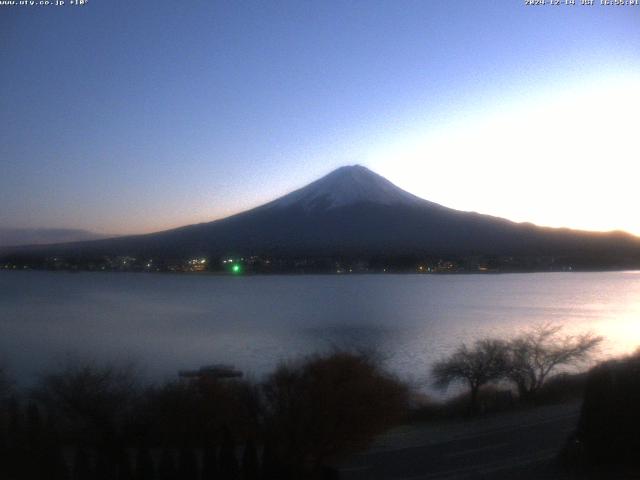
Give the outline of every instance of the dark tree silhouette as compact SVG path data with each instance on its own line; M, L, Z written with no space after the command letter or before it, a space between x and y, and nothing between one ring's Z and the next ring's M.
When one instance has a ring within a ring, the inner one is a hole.
M43 424L39 442L40 447L39 460L40 466L37 478L47 478L53 480L65 480L70 478L70 472L63 451L63 445L55 424L53 418L49 415Z
M174 459L172 452L168 449L163 449L161 454L159 466L158 471L158 480L179 480L179 477L178 477Z
M215 446L208 440L205 443L203 451L202 478L202 480L214 480L218 478L218 469L217 454Z
M235 441L231 432L227 427L223 428L219 457L219 477L223 480L237 480L239 477L239 468L236 453Z
M19 403L16 398L11 398L8 405L8 432L7 436L8 440L7 469L9 478L19 478L23 473L27 467L29 461L27 443L27 434L25 430L25 420Z
M5 412L0 410L0 478L4 478L8 477L9 448L7 433L5 424L3 416Z
M549 324L544 324L534 327L524 334L510 341L508 345L508 366L506 376L516 385L521 399L527 400L534 399L537 393L547 380L559 367L575 365L587 361L596 347L602 342L603 338L590 333L573 336L569 335L561 336L560 332L563 327Z
M640 356L636 355L625 359L608 361L597 366L589 372L580 417L576 434L581 458L577 458L589 467L607 467L604 471L611 474L602 476L602 478L636 478L640 468L640 408ZM612 472L610 467L623 468L626 474L617 475Z
M126 449L123 445L119 445L116 452L117 472L117 480L133 480L134 478L133 471L129 454Z
M98 480L112 480L116 478L117 474L117 453L111 444L101 444L96 451L96 463L95 478Z
M245 445L242 458L242 480L259 480L259 467L257 451L254 441L250 439Z
M261 474L260 476L261 480L289 480L291 477L287 470L287 468L274 450L273 445L273 440L268 437L265 441L262 455Z
M23 474L28 478L38 479L45 478L53 480L60 480L68 478L67 468L62 451L62 445L50 420L45 424L42 419L39 408L31 402L27 408L26 433L26 448L25 453L27 461L23 469Z
M198 480L198 471L197 458L194 449L184 446L186 447L181 448L179 454L178 471L180 480Z
M72 480L90 480L94 478L94 474L93 467L90 456L86 449L82 448L76 449L73 466L72 473Z
M435 380L435 386L439 388L447 388L452 382L461 382L466 384L470 391L470 411L472 415L478 413L478 394L481 387L488 383L502 378L507 373L507 345L502 341L490 339L476 341L472 349L463 343L449 358L437 362L432 368L432 374Z
M43 447L43 423L39 408L34 403L30 403L27 408L27 439L29 448L33 451L40 451Z
M258 428L258 413L255 406L256 398L255 387L245 380L227 379L223 380L205 377L203 378L181 380L150 388L145 392L139 416L145 418L149 435L172 444L182 441L186 441L193 445L202 442L202 438L214 438L219 435L222 426L226 425L238 435L243 437L255 433Z
M155 476L155 470L152 458L148 448L144 447L140 447L137 451L136 458L136 474L135 476L136 480L154 480Z
M70 363L61 370L44 376L34 392L34 397L45 406L47 410L77 432L83 432L85 442L112 443L117 432L121 427L136 401L138 394L137 380L132 366L96 365L85 362Z

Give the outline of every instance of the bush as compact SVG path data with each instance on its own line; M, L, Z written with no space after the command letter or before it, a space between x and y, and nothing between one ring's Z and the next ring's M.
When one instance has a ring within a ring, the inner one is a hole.
M594 465L630 465L636 467L640 466L640 433L640 367L640 356L634 356L627 359L607 362L596 367L589 372L586 383L584 400L576 436L583 452L583 459L586 463Z
M365 446L378 434L399 421L406 412L408 388L385 371L369 356L344 352L311 357L297 363L281 366L262 384L236 379L197 378L166 383L143 389L131 368L87 363L72 363L42 377L31 398L35 403L7 402L0 427L0 453L9 455L11 462L0 463L0 478L24 478L37 468L53 479L68 477L86 480L105 478L148 480L155 478L219 478L251 480L258 477L279 479L333 478L336 472L327 466ZM62 451L67 453L69 472L63 472Z
M422 401L413 405L410 413L409 420L413 422L425 422L468 417L471 392L464 392L443 402L435 402L427 397L423 397ZM515 399L511 391L498 388L492 385L487 385L479 390L476 399L478 406L478 413L488 414L502 412L515 408Z
M369 356L344 352L339 352L329 355L312 357L297 365L281 365L263 386L268 437L275 448L275 456L286 463L295 478L305 478L332 462L367 445L374 437L400 420L406 412L408 393L406 386L380 368Z
M562 373L549 378L536 394L536 403L540 405L547 404L553 404L569 402L583 398L586 384L587 374L585 373L570 374L566 373Z
M133 368L129 366L101 365L86 362L84 363L70 363L59 371L44 375L34 391L33 395L45 408L48 415L56 418L64 432L79 435L76 440L93 443L111 442L122 429L133 409L139 396L139 384Z
M258 393L253 385L245 381L225 379L227 380L211 380L204 383L196 381L178 381L151 388L146 391L136 413L136 429L139 436L164 444L172 444L177 447L185 443L192 445L202 445L207 442L218 444L220 430L225 426L243 439L257 436L260 409Z

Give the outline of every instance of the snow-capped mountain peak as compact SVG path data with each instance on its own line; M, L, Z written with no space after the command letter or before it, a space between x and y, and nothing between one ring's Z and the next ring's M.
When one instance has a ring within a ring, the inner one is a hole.
M339 167L327 175L298 190L292 192L272 202L267 206L274 208L297 206L307 210L327 210L356 204L365 203L384 205L409 205L413 206L429 204L431 203L401 189L383 177L360 165Z

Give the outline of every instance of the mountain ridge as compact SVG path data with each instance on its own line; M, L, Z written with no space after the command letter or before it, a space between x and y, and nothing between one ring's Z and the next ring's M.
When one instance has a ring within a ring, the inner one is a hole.
M114 235L101 234L86 230L81 229L61 228L6 228L2 227L0 230L0 247L9 247L23 245L37 245L63 243L67 243L76 241L95 240L105 238L114 237Z
M399 188L386 179L364 167L356 165L339 168L304 187L258 207L218 220L149 234L41 247L22 247L0 253L0 257L13 256L35 258L56 255L86 258L127 255L145 258L187 258L196 256L219 257L227 255L288 257L320 257L345 256L351 258L378 256L431 256L440 257L467 256L558 257L588 261L604 267L636 264L640 267L640 239L629 234L616 232L590 232L542 227L477 213L458 211L420 198Z

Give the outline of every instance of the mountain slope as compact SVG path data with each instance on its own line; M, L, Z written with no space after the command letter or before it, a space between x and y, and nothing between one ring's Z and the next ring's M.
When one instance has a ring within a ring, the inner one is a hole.
M158 233L44 247L31 247L8 252L17 255L72 255L80 257L107 255L122 255L175 258L202 255L237 255L312 256L345 255L356 257L376 255L422 255L445 256L458 255L563 256L595 258L603 266L640 260L640 239L620 232L598 233L536 227L531 224L519 224L495 217L450 209L419 198L401 189L382 177L361 166L341 167L307 186L257 208L213 222L188 226Z
M25 245L47 244L93 240L109 237L107 236L84 230L76 229L50 229L44 228L34 229L0 228L0 247L10 246Z

